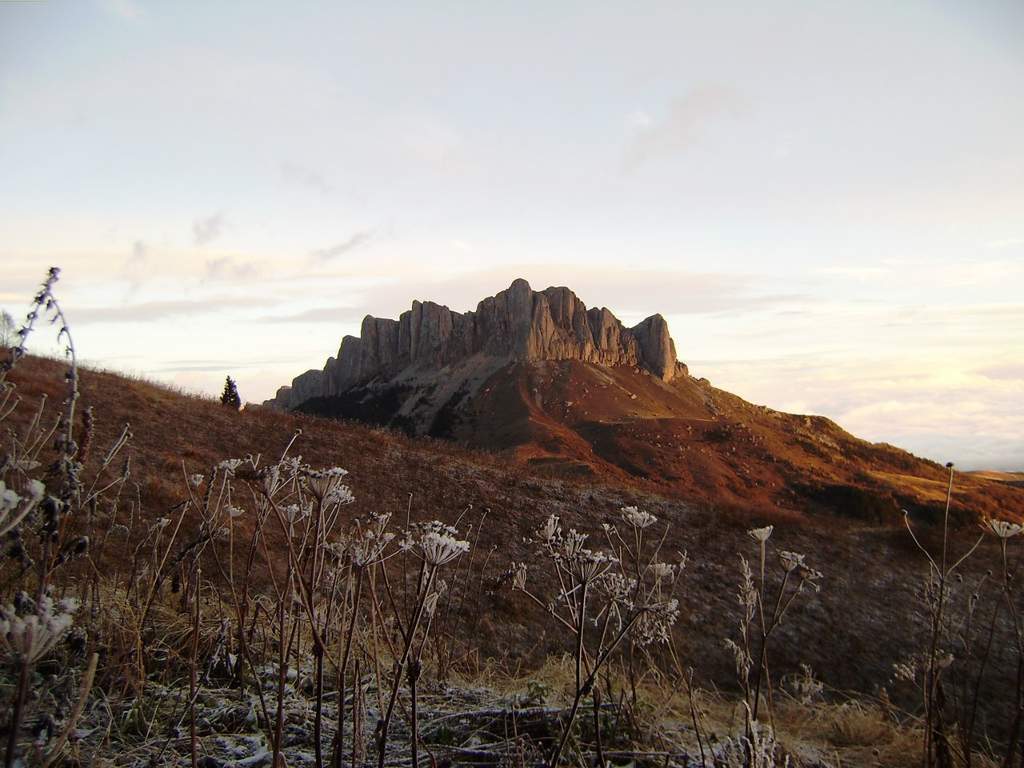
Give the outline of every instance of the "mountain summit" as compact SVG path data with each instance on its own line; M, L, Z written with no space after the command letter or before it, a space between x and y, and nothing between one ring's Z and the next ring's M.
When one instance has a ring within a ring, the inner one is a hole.
M336 358L330 357L322 370L311 370L295 378L290 386L280 388L275 397L264 404L291 410L314 398L338 396L374 380L409 377L417 372L462 364L476 357L477 369L493 369L509 362L529 362L573 360L607 366L626 366L642 369L666 382L687 371L677 360L675 347L664 318L657 313L628 329L606 308L589 308L567 287L552 287L535 292L525 279L516 279L509 288L479 302L476 310L460 313L430 301L413 301L412 307L396 320L365 316L359 337L344 336Z
M365 317L359 337L345 336L336 358L330 358L323 369L304 372L266 404L272 407L389 426L412 434L443 438L495 452L544 474L633 486L714 505L759 510L829 510L874 522L901 522L903 509L941 515L947 482L946 469L894 447L860 440L824 417L784 413L746 401L691 375L678 358L664 318L657 314L628 329L607 309L588 308L567 287L533 291L525 280L516 280L509 288L481 301L474 312L457 313L435 303L417 301L396 320ZM953 507L962 520L998 511L1017 489L993 489L990 483L984 493L958 494Z

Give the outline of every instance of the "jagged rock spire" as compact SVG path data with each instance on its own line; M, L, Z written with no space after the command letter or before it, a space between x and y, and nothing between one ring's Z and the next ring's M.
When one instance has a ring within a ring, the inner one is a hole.
M359 337L345 336L336 358L330 358L322 371L310 370L295 379L289 389L283 388L270 404L291 408L312 397L336 395L380 377L389 378L410 367L438 368L478 355L515 361L576 360L609 366L624 365L641 368L668 382L681 370L665 319L657 314L628 329L606 308L589 308L567 287L553 287L534 292L526 280L519 278L504 290L481 301L474 312L457 313L432 301L416 302L396 320L364 317Z

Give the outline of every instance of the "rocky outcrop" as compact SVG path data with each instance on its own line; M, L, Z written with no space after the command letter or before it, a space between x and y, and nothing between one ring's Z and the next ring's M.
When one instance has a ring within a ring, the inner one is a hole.
M577 360L607 366L624 365L642 369L667 382L686 369L677 363L675 348L663 316L653 315L632 328L625 327L607 308L589 308L567 287L551 287L536 293L524 279L517 279L505 290L480 302L475 311L457 313L433 302L416 302L396 320L365 317L358 337L344 336L336 358L330 358L322 371L310 370L295 379L287 393L282 390L266 404L290 409L315 396L339 396L354 387L376 380L388 380L407 370L439 369L478 355L512 361Z

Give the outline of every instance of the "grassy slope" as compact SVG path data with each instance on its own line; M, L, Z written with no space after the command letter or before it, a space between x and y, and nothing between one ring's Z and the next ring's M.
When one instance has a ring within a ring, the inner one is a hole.
M375 509L403 514L411 499L413 519L452 519L472 505L471 521L487 510L477 555L489 554L487 573L477 592L473 630L485 652L513 668L564 648L563 642L534 607L497 585L510 560L531 560L523 541L549 513L560 514L567 525L594 533L604 521L614 521L621 504L640 504L669 525L664 552L688 551L691 563L681 598L684 609L678 631L689 660L702 680L728 686L732 680L731 661L721 642L734 631L738 616L735 594L739 552L753 558L756 550L743 531L754 523L775 522L773 545L807 553L809 562L825 571L822 593L799 602L778 634L778 676L807 661L829 686L872 692L889 682L893 663L906 657L924 629L917 593L924 563L900 529L867 526L831 517L811 517L767 507L759 514L728 512L703 503L691 504L638 487L540 477L502 457L472 452L445 441L414 440L362 426L256 408L234 414L213 401L185 395L163 387L102 372L82 372L82 406L94 406L98 420L96 454L130 421L133 431L133 472L147 515L156 519L182 498L182 461L188 472L202 472L217 460L259 452L276 457L298 428L302 430L292 451L312 464L348 468L357 502L349 508L354 516ZM45 393L55 405L61 397L61 366L55 361L29 358L11 376L29 407L19 408L20 419L27 419L38 396ZM980 572L996 554L992 547L983 546L975 561ZM1001 692L994 689L991 700L998 702Z
M550 476L585 476L688 500L758 511L834 512L867 522L901 523L903 507L921 516L940 517L945 505L946 468L894 447L860 440L826 418L788 414L752 404L696 378L680 377L669 384L627 367L606 368L578 362L514 364L491 377L466 411L454 434L469 444L514 450L517 457ZM960 477L953 505L954 518L968 523L988 515L1024 520L1024 492L977 474Z

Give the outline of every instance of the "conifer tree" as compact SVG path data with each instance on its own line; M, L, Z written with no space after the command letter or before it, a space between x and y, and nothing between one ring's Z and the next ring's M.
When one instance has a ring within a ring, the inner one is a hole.
M223 391L220 400L222 405L238 410L241 408L241 402L236 383L230 376L227 376Z

